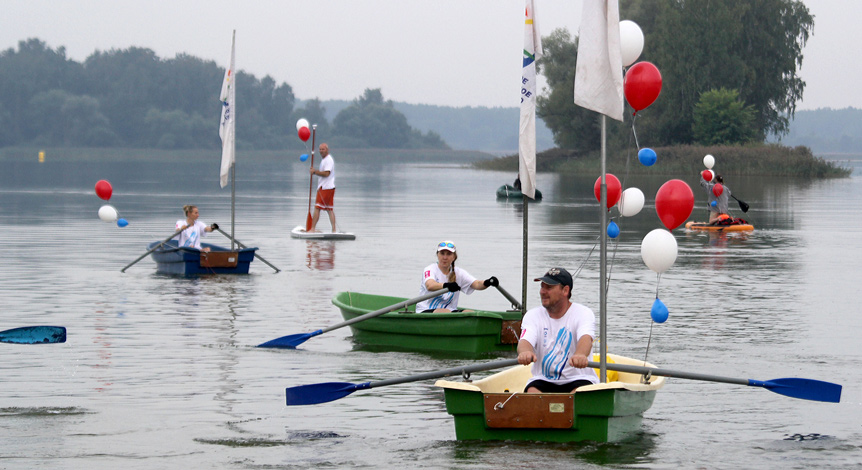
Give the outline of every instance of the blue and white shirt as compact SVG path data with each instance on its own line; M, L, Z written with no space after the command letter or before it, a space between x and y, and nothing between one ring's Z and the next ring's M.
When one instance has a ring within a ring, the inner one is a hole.
M593 383L598 383L598 377L592 368L575 368L569 364L568 360L575 353L578 342L585 334L595 338L595 316L592 310L585 306L577 303L572 303L565 315L559 319L552 319L545 308L540 306L527 311L522 321L520 339L527 340L533 347L538 360L531 365L534 379L540 379L553 383L563 384L578 380L587 380Z
M448 292L442 295L418 303L416 307L416 312L421 312L425 310L443 308L454 310L458 308L458 301L460 292L470 295L474 290L471 284L477 279L462 269L455 266L456 282L462 290L454 292ZM424 283L429 279L433 279L437 282L442 283L448 282L448 272L444 274L439 268L438 263L427 266L423 271L423 275L420 285L420 296L430 292Z

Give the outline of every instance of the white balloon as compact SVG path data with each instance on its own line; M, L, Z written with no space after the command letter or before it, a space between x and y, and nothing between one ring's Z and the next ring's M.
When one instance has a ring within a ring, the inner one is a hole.
M624 20L619 23L620 33L620 43L623 66L627 67L633 64L638 58L643 50L644 42L644 36L640 27L632 21L628 20Z
M711 154L708 154L704 157L703 162L704 164L707 169L712 169L715 163L715 159L714 158Z
M645 200L643 192L639 188L632 187L623 191L620 200L618 204L621 215L625 217L630 217L636 215L642 210Z
M306 119L302 118L298 120L296 124L296 128L297 132L302 128L304 127L308 128L309 127L309 123Z
M664 229L654 229L645 236L642 242L641 249L641 254L644 262L649 268L657 273L661 274L674 264L678 252L677 243L673 235L668 231Z
M101 220L108 223L112 223L117 221L118 217L118 212L113 206L109 205L104 205L98 210L98 215Z

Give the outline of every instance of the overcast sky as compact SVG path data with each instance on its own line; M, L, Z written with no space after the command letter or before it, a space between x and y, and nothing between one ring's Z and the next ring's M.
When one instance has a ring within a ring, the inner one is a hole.
M81 62L96 50L124 49L133 46L150 48L161 58L171 58L182 52L226 66L229 59L231 30L237 29L237 67L260 78L269 75L279 82L288 82L298 99L355 99L367 88L381 88L386 99L411 103L450 106L518 106L523 42L524 0L303 0L215 0L197 1L175 0L3 0L0 33L0 49L17 48L18 41L36 37L52 48L65 46L67 57ZM805 48L801 75L807 84L799 109L862 107L862 93L857 92L860 80L853 71L860 66L858 48L862 41L862 30L856 22L862 15L862 0L812 0L804 2L815 17L814 33ZM559 27L576 34L580 20L582 0L537 0L537 20L543 37Z

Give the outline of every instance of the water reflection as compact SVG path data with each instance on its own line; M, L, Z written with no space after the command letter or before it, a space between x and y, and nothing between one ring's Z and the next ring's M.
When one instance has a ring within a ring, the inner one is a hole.
M320 271L328 271L334 269L335 265L335 247L336 243L333 241L316 241L306 240L306 266L310 269Z

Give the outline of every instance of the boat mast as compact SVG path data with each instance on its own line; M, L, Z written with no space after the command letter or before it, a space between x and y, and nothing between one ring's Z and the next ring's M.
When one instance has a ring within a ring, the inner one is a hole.
M527 195L522 193L523 203L523 245L522 252L523 250L522 269L522 290L521 309L520 307L522 318L526 311L527 297L527 274L528 266L527 268L528 250L528 201L529 199Z
M607 273L606 275L607 267L607 197L606 174L606 118L604 114L601 114L601 163L600 210L601 214L600 219L600 333L599 345L600 365L600 381L603 383L607 382L606 356L607 344Z
M234 227L235 219L235 159L231 166L231 230L231 251L234 251L235 241ZM232 154L236 155L235 154L235 139L232 143L233 147Z

